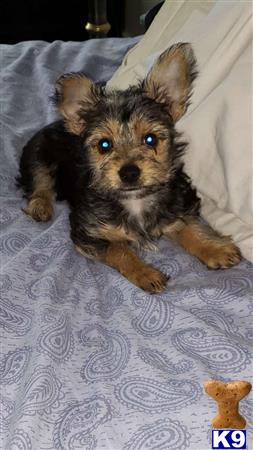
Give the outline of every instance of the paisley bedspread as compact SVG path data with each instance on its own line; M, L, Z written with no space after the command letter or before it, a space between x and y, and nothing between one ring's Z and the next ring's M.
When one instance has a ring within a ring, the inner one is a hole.
M238 266L229 270L209 271L197 260L172 243L161 240L158 252L144 252L142 256L172 277L164 295L150 296L133 286L112 269L101 264L90 261L75 253L69 237L68 208L65 203L58 203L53 221L45 224L37 223L22 213L20 208L25 205L21 192L16 189L14 180L22 147L35 130L54 119L56 114L48 99L52 92L53 83L60 74L70 71L83 71L96 80L107 80L120 63L125 52L135 43L136 39L112 39L79 43L53 43L33 42L21 43L15 46L0 46L1 151L0 156L0 219L1 227L0 242L1 262L0 285L1 296L0 305L1 347L0 364L0 448L4 450L103 450L210 450L210 420L215 415L216 404L203 393L202 383L209 378L251 380L252 376L253 312L253 266L245 260ZM248 441L252 437L253 423L252 419L253 403L251 395L241 402L241 410L248 422Z

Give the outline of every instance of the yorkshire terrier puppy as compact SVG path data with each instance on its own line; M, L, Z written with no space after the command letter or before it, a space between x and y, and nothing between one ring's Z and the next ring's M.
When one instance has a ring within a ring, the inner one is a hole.
M196 63L193 51L190 44L175 44L161 55L148 73L147 77L136 86L132 86L124 91L116 90L107 91L105 87L94 84L82 74L71 73L60 77L56 84L56 104L64 120L51 124L40 131L26 144L21 158L19 183L23 188L28 201L26 212L37 221L49 221L53 214L53 203L55 198L68 200L70 207L71 236L77 250L83 255L107 264L117 270L135 285L150 293L158 293L166 289L167 277L157 269L141 260L137 253L138 247L149 247L162 236L174 239L186 250L212 269L231 267L240 261L240 252L229 237L223 237L199 220L200 202L188 176L184 173L181 157L186 145L175 130L175 124L186 111L196 73Z

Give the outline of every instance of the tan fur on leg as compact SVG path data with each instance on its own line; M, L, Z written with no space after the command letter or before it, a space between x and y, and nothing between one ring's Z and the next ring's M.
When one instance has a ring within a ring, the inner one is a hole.
M187 251L198 258L211 269L228 268L240 262L241 256L240 251L229 236L221 236L210 227L201 223L194 219L187 219L181 230L166 234L174 239Z
M152 293L159 293L165 290L168 279L165 275L158 270L142 261L129 247L127 243L114 243L109 244L107 249L103 252L98 252L95 257L94 248L92 252L90 248L82 248L80 245L76 246L78 252L86 256L94 258L112 267L117 270L131 282L145 291Z
M48 169L42 167L36 170L34 177L34 190L28 202L28 204L24 212L32 217L35 221L46 221L50 220L53 214L53 202L54 198L53 181Z
M130 281L142 289L151 293L158 293L163 291L166 286L167 280L166 276L156 269L151 266L146 264L131 250L127 244L123 243L114 243L109 245L105 257L105 262L116 269Z

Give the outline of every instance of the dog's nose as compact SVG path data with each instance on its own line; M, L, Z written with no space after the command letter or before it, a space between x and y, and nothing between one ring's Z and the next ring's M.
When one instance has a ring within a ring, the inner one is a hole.
M135 183L138 179L140 175L140 170L137 165L132 164L128 164L123 166L122 166L120 170L119 171L119 175L122 181L128 183Z

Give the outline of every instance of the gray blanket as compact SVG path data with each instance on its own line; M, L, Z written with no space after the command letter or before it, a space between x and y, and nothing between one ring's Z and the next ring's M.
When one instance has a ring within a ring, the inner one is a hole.
M79 43L53 43L33 42L21 43L15 46L0 46L0 106L1 110L0 195L0 250L1 263L0 286L1 295L0 306L1 349L0 362L0 448L4 450L101 450L201 450L210 449L210 422L216 411L215 403L203 393L203 381L214 378L223 380L238 379L252 380L252 349L253 338L252 265L244 260L240 265L229 270L210 271L197 260L169 241L161 240L158 252L143 252L143 257L172 277L164 295L148 295L132 285L114 270L101 264L87 260L75 252L69 236L68 206L58 202L53 220L48 223L37 223L20 211L25 204L21 192L16 189L15 182L22 147L36 130L55 119L56 114L48 99L53 91L53 85L58 76L67 71L82 71L95 80L107 80L121 62L123 55L137 39L108 39ZM241 402L241 410L248 422L248 448L251 448L253 400L250 396Z

